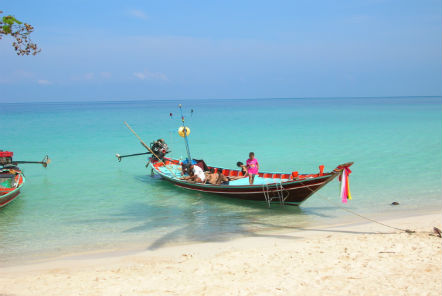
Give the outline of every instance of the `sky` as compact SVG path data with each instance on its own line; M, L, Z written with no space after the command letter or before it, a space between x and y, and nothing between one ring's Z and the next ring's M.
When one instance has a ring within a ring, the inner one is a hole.
M0 10L34 26L32 38L43 50L36 56L17 56L11 45L11 39L6 37L0 40L0 102L71 101L176 99L208 99L332 97L427 96L442 96L442 60L441 55L442 5L440 0L408 0L274 1L133 1L91 0L63 1L56 0L10 1L0 0Z

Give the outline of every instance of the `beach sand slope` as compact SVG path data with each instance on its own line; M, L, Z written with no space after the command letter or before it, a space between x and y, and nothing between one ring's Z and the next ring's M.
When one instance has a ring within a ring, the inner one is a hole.
M215 295L442 295L442 265L441 238L430 234L434 226L441 228L441 214L397 219L384 222L396 226L420 231L414 234L395 231L374 223L314 229L283 234L273 234L244 238L222 243L206 243L169 247L130 255L95 258L71 258L36 264L0 268L0 296L24 295Z

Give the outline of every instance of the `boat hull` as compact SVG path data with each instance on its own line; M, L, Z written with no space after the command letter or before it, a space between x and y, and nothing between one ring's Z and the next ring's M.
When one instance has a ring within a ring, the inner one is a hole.
M197 186L193 186L193 184L184 184L176 182L172 179L163 177L163 179L179 187L186 189L207 193L215 194L223 197L257 201L267 201L265 195L268 193L272 203L280 203L281 201L278 197L278 193L283 195L285 204L299 205L326 184L332 180L335 176L319 181L308 182L308 181L290 185L282 184L282 190L279 184L278 186L269 184L268 188L259 188L255 189L243 188L228 188L228 186L217 186L221 188L202 188Z
M0 197L0 208L1 208L9 204L10 203L18 197L20 193L20 189L17 189L5 195L1 196Z
M12 187L6 187L0 186L0 208L2 208L6 206L16 199L19 195L21 191L21 187L24 185L25 179L22 173L20 172L21 173L16 173L16 174L13 178L12 182L17 182L17 185ZM2 173L7 173L6 170L3 170ZM2 176L2 174L0 174L0 179Z
M324 186L338 176L339 176L345 166L350 166L352 163L341 165L330 173L311 175L304 175L306 178L293 178L289 180L272 180L270 177L268 183L259 185L214 185L188 182L166 173L168 172L163 169L164 165L156 163L152 166L153 170L166 181L178 187L194 191L213 194L228 198L232 198L273 203L282 203L292 205L299 205ZM168 164L177 165L177 160L169 159ZM267 173L260 174L262 176Z

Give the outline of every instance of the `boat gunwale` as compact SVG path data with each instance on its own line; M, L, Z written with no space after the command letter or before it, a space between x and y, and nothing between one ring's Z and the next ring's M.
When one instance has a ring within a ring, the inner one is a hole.
M285 186L294 185L306 185L301 183L316 181L318 180L325 179L324 182L328 183L327 181L336 177L340 172L336 171L336 169L330 172L325 173L321 176L313 177L308 178L299 180L291 180L255 185L224 185L222 184L218 185L198 183L194 183L183 180L169 176L163 172L156 166L159 163L151 165L157 174L166 179L167 179L176 184L180 184L187 185L193 187L209 188L213 188L230 189L228 188L237 189L258 189L261 193L263 186L274 187L280 184ZM235 194L233 192L227 191L223 192ZM166 159L173 162L175 159L170 159ZM323 181L322 183L311 185L322 185ZM215 191L219 193L224 191ZM310 174L301 174L304 175L312 175ZM278 174L285 174L283 173L275 173ZM284 180L282 179L275 179L278 180ZM239 171L238 169L233 171ZM267 172L263 172L264 175ZM273 179L272 177L267 179ZM248 193L246 192L240 192L243 193ZM225 169L220 167L219 167L221 169Z

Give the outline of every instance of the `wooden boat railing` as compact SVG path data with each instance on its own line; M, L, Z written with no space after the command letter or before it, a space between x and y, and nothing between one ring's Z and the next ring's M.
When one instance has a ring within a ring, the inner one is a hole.
M333 173L323 173L323 168L322 171L320 165L320 172L316 174L300 174L296 171L294 171L290 174L286 173L274 173L262 172L258 173L259 177L267 179L273 179L276 181L268 184L274 184L283 182L294 181L300 181L308 179L331 175ZM208 166L208 168L216 173L221 170L224 175L228 177L240 177L245 175L241 170L227 169L219 167ZM169 165L180 165L180 161L176 159L166 158L162 163L158 162L154 163L153 165L158 168L165 166L170 169Z

